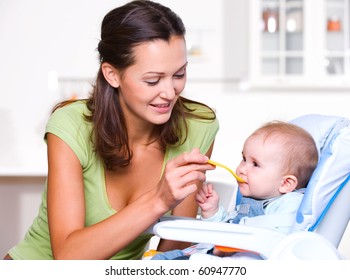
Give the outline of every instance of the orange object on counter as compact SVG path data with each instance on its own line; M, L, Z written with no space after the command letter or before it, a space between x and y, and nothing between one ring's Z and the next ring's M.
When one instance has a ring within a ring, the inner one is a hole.
M337 32L341 31L341 23L339 19L335 17L328 19L327 26L327 31L333 32Z

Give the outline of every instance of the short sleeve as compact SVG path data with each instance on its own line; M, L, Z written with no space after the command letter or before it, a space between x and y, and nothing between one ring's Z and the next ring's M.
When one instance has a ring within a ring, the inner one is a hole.
M83 168L88 164L89 156L90 151L92 151L91 135L92 125L85 120L84 115L84 108L86 108L85 103L77 102L67 105L56 110L51 116L46 126L45 135L45 142L46 140L46 134L51 133L62 139L66 143L67 143L77 156Z
M188 123L190 123L189 127L188 138L190 142L191 147L196 147L200 149L201 153L205 154L208 150L212 144L215 139L217 133L219 129L219 123L217 119L213 120L195 120L197 121L192 120Z

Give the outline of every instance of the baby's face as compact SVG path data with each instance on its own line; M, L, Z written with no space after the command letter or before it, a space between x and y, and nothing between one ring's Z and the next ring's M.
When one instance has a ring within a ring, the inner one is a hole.
M283 159L283 154L282 146L279 140L273 137L265 139L263 135L259 134L249 137L245 142L242 153L242 160L237 169L237 174L247 183L239 183L240 192L245 196L253 197L259 199L264 199L281 195L279 188L283 181L282 165Z

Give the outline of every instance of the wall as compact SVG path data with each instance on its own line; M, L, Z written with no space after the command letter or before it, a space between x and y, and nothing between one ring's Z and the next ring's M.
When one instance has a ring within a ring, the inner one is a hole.
M0 255L1 260L6 253L6 251L23 238L26 231L31 224L35 216L37 215L41 197L41 193L44 187L45 177L0 177Z

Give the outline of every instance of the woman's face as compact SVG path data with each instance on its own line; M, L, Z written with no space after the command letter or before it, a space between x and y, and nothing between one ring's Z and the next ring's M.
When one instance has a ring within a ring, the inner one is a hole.
M119 87L119 97L122 108L128 122L134 125L144 122L154 124L162 124L168 121L171 115L172 110L180 94L184 89L186 81L187 54L185 41L183 37L172 36L168 43L166 40L157 40L140 44L134 48L135 63L126 69L120 78Z
M237 174L247 183L239 183L240 192L241 192L243 196L247 196L259 199L265 199L277 196L281 194L279 189L283 181L284 174L283 173L283 163L282 165L283 151L281 141L272 137L265 138L263 134L259 134L248 137L244 145L242 153L243 157L241 162L237 168Z

